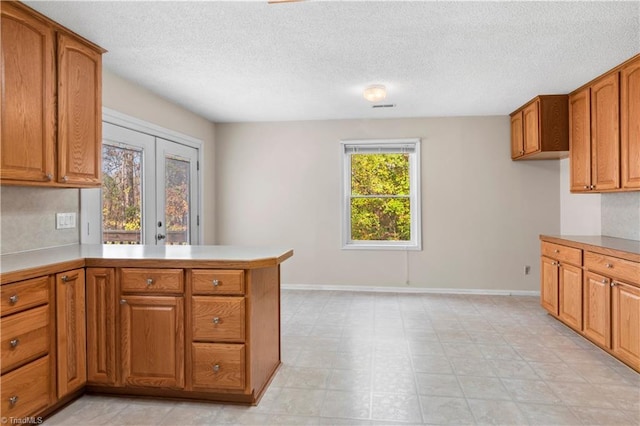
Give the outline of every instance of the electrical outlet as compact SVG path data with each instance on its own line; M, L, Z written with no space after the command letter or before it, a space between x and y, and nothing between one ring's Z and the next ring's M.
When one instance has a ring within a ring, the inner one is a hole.
M529 276L530 272L531 267L527 265L525 265L524 268L524 274Z
M56 229L71 229L76 228L76 212L71 212L69 213L56 213Z

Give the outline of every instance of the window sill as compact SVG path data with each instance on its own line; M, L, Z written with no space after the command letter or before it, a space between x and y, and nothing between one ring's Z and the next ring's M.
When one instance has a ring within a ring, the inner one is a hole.
M421 245L415 244L400 244L368 243L347 243L342 246L342 250L383 250L398 251L396 250L405 251L421 251L422 249Z

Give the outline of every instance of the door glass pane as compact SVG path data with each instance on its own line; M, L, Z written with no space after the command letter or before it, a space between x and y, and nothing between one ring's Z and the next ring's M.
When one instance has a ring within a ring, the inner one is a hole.
M103 239L104 244L140 244L142 235L141 217L142 205L142 181L141 177L142 165L142 151L128 148L103 144L102 185Z
M189 220L190 216L190 163L184 160L170 157L165 157L165 205L166 237L166 244L182 245L186 244L190 244Z

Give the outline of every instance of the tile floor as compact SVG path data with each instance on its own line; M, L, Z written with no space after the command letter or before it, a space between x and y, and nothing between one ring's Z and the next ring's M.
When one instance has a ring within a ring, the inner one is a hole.
M46 425L203 425L226 424L278 425L285 424L318 425L446 424L567 425L640 425L640 375L630 369L547 315L534 297L426 294L403 294L289 290L282 293L282 366L258 407L89 396L84 396L46 421Z

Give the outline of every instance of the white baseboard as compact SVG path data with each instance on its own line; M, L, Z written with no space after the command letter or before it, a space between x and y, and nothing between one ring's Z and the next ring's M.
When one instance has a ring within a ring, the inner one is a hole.
M518 296L531 296L540 297L540 291L510 290L472 289L433 288L415 287L398 287L376 286L331 285L309 284L281 284L281 288L285 290L313 290L336 291L372 292L389 293L415 293L456 294Z

